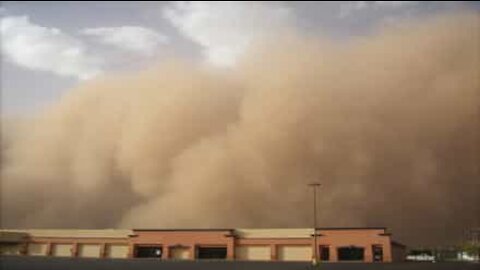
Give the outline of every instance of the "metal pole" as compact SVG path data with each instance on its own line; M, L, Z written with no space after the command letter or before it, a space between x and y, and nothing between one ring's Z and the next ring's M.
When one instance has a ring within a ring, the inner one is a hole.
M314 186L314 243L315 249L314 247L315 257L315 265L318 261L317 242L316 228L317 226L316 219L316 186Z
M317 227L317 219L316 215L317 210L316 203L316 188L322 185L318 183L312 183L308 185L311 187L313 187L313 222L314 236L313 234L314 240L314 253L313 264L316 265L318 261L318 256L317 237L316 229Z

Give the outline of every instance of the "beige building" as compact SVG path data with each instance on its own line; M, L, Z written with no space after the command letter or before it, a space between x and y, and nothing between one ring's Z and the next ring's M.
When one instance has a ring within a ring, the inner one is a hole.
M392 241L391 236L384 228L319 228L315 229L303 228L293 229L177 229L165 230L148 229L126 230L0 230L0 251L2 255L70 257L91 258L152 258L176 260L220 259L256 261L311 261L316 257L321 261L327 262L348 261L371 262L389 262L397 260L403 260L405 249L403 245Z

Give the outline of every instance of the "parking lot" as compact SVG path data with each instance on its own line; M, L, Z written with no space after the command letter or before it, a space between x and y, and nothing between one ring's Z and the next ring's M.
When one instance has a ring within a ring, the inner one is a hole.
M386 263L374 264L352 263L326 263L322 264L317 268L313 268L309 263L285 262L243 262L213 261L161 261L153 259L89 259L67 258L16 257L0 257L0 269L5 270L91 270L112 269L117 270L146 270L153 269L160 270L164 269L181 270L270 270L306 270L310 269L341 270L358 270L362 269L371 270L377 269L382 270L475 270L480 269L480 264L468 263Z

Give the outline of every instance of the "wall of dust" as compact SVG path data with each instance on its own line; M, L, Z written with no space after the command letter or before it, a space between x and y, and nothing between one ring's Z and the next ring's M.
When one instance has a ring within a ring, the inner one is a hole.
M141 227L145 228L218 227L309 227L311 223L311 193L306 184L315 180L323 184L319 195L319 226L388 226L396 238L408 244L428 244L453 243L461 239L463 229L480 225L480 18L478 13L461 13L440 16L380 29L374 34L344 42L306 37L296 34L257 43L234 69L223 71L214 70L180 60L169 62L135 74L113 75L79 85L52 107L30 119L3 119L1 178L1 226L21 228L68 228Z

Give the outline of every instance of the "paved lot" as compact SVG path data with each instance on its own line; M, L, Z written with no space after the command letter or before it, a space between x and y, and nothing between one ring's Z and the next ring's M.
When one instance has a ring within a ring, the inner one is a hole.
M164 262L156 260L146 259L123 260L95 259L52 258L18 257L0 257L0 270L66 270L101 270L105 269L120 270L147 270L152 269L161 270L165 269L178 270L280 270L313 270L312 266L307 263L287 263L265 262L174 262ZM323 264L317 269L328 270L358 270L362 269L369 270L456 270L480 270L480 264L462 263L396 263L374 264L350 263L333 263L329 264Z

